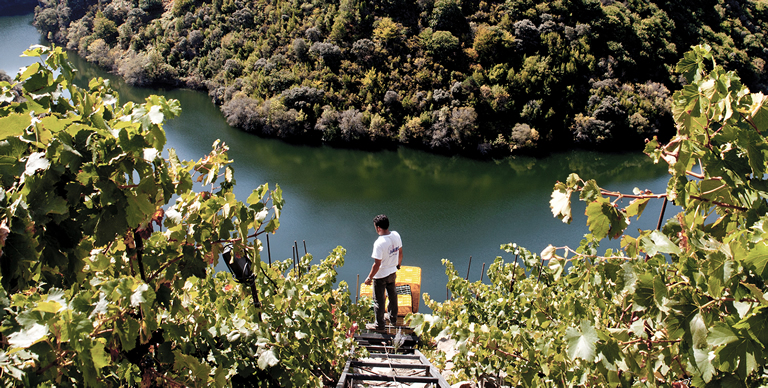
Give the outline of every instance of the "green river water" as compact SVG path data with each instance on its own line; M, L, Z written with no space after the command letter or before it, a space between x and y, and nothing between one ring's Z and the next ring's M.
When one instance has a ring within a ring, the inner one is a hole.
M537 253L549 244L577 246L586 229L583 203L575 205L573 224L567 225L552 216L549 207L550 195L555 181L566 179L571 171L597 180L604 187L629 193L635 187L663 193L668 179L664 166L656 166L643 154L607 154L579 151L557 154L541 159L522 157L490 162L434 155L406 148L375 152L293 145L244 133L229 126L206 94L187 90L166 90L134 88L70 53L70 59L80 71L82 81L97 76L109 78L120 94L121 101L142 101L148 94L161 94L181 101L182 116L165 124L169 148L175 148L182 159L199 159L209 152L214 141L220 139L230 146L229 157L234 160L237 197L243 202L254 188L263 183L280 184L286 201L279 231L269 239L272 260L291 258L291 248L296 240L303 255L305 245L317 262L340 244L347 250L345 265L339 269L339 280L345 280L354 291L358 273L363 280L370 269L372 244L376 237L371 218L380 213L386 213L403 240L405 264L422 267L422 290L440 302L446 298L446 274L440 259L451 260L462 275L466 275L471 255L470 280L479 280L483 263L489 264L499 255L508 260L514 259L499 249L501 244L515 242ZM0 16L0 68L11 75L30 63L30 58L18 58L25 48L41 42L41 36L31 24L32 15ZM658 200L649 204L643 217L630 225L630 230L654 228L662 203Z

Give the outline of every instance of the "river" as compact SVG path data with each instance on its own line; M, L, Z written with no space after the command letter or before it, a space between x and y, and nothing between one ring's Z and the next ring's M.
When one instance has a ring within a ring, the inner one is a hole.
M181 158L197 160L209 152L214 141L220 139L230 146L229 157L234 160L237 198L244 201L252 190L262 183L280 184L286 203L277 234L269 237L272 260L290 258L295 240L304 254L304 242L317 261L339 245L347 250L345 265L339 269L339 280L345 280L354 291L358 273L363 280L370 269L372 243L377 238L371 221L376 214L385 213L403 238L405 264L422 267L422 290L439 302L446 298L446 275L440 259L452 260L462 277L466 274L471 256L470 280L479 280L483 263L490 264L499 255L510 261L510 256L499 249L501 244L515 242L537 253L549 245L577 247L587 230L583 202L574 206L574 220L570 226L553 217L549 207L550 194L556 181L566 179L570 172L596 179L603 187L628 193L635 187L663 193L668 179L664 166L653 165L643 154L610 154L576 151L552 155L546 158L516 157L498 161L482 161L434 155L406 148L374 152L295 145L247 134L230 127L206 94L187 90L166 90L135 88L70 54L82 80L98 76L108 78L119 92L122 102L141 101L149 94L161 94L181 101L182 116L165 124L169 147L176 149ZM0 17L0 69L13 75L31 59L18 57L29 45L41 43L41 36L31 24L32 15ZM629 230L654 228L661 206L660 199L648 204L645 215L631 225ZM618 246L615 241L601 248Z

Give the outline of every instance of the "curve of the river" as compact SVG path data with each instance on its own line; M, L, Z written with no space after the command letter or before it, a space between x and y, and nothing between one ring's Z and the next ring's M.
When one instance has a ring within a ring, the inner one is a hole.
M462 275L466 274L471 256L470 280L479 280L483 263L489 264L498 256L513 259L498 248L501 244L515 242L537 253L549 244L577 246L586 230L583 204L574 208L575 220L568 226L553 217L548 206L553 184L573 171L584 177L596 178L603 187L630 193L634 187L663 193L668 177L663 166L654 165L642 154L609 154L575 151L539 159L520 157L491 162L439 156L405 148L390 151L370 152L324 147L299 146L247 134L228 126L219 110L204 93L186 90L163 90L134 88L70 53L82 80L98 76L109 78L120 94L122 101L142 101L148 94L160 94L181 100L182 116L165 124L169 147L175 148L182 159L198 159L208 153L214 140L220 139L230 146L230 158L234 160L237 198L244 201L252 189L263 183L282 186L286 203L279 231L270 238L272 260L290 258L294 241L298 242L301 254L306 248L319 260L340 244L347 250L346 263L339 271L339 280L345 280L354 289L358 273L363 280L370 269L372 244L376 236L371 220L376 214L386 213L403 239L405 264L420 266L423 271L422 290L438 301L446 298L446 278L440 259L450 259ZM17 57L25 48L41 42L40 34L31 25L32 15L0 17L0 68L11 75L30 63L30 59ZM649 205L644 216L630 226L630 230L654 228L661 206L660 200Z

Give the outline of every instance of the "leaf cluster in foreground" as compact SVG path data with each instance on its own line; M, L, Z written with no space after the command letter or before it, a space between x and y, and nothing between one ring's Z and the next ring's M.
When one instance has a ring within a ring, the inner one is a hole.
M72 84L74 72L63 49L37 46L24 53L40 60L23 70L12 83L0 81L0 367L4 386L319 386L337 379L350 348L354 321L367 312L352 305L345 282L336 283L336 267L343 265L345 251L340 247L319 263L312 264L312 255L303 256L298 267L290 268L288 261L268 265L260 260L260 235L276 232L284 203L279 186L272 190L266 184L255 188L244 203L234 198L234 174L223 143L215 142L210 153L197 161L180 161L172 148L166 150L163 122L180 114L179 102L152 95L142 104L122 104L105 79L93 79L85 90ZM234 255L250 257L254 274L253 292L260 300L255 304L247 285L238 284L229 273L213 271L228 244Z
M452 299L441 304L427 299L434 315L417 315L412 319L422 336L449 336L457 340L459 354L451 359L459 376L511 386L599 386L622 387L649 386L743 387L767 384L768 342L768 285L768 244L766 228L768 205L768 143L764 137L768 127L768 98L761 93L750 93L734 72L727 72L715 63L710 46L695 46L676 66L688 83L672 96L677 133L666 145L655 140L648 143L645 152L657 162L668 163L670 178L665 194L636 189L632 194L612 192L574 174L555 185L550 202L553 214L566 222L571 222L571 200L576 193L586 204L588 233L578 248L549 246L538 255L512 243L501 247L515 258L511 264L498 257L488 270L489 283L469 282L461 278L450 262L445 261ZM641 230L630 234L631 220L641 216L648 202L661 199L674 203L680 210L656 230ZM607 238L620 240L620 249L598 253L599 242Z

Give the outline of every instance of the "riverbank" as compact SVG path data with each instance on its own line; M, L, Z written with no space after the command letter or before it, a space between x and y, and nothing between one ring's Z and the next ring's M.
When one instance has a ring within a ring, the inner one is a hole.
M71 4L66 14L51 5L39 11L36 23L43 35L122 77L133 86L183 86L206 91L231 125L244 131L297 143L340 145L359 149L384 148L392 143L442 154L488 158L580 148L617 151L642 151L646 140L658 135L663 142L675 131L670 111L671 91L682 87L675 67L686 47L703 42L711 44L715 61L729 69L738 69L746 85L756 91L768 91L763 69L768 58L768 38L759 32L768 28L768 8L750 1L739 7L720 1L718 13L690 1L678 7L667 3L559 2L499 4L495 2L463 7L454 1L410 3L316 2L300 5L284 0L254 0L235 6L232 1L196 2L191 0L130 2L103 0L97 5Z
M138 86L179 85L205 90L231 125L244 131L300 143L342 145L365 149L383 144L397 144L444 154L497 158L529 152L582 148L605 150L642 150L645 140L657 135L664 140L674 131L669 107L671 91L681 86L674 70L682 49L710 38L711 32L727 35L722 26L741 22L749 38L740 33L733 37L734 47L723 47L724 39L710 42L720 64L748 70L747 82L757 90L765 86L761 68L768 56L756 44L742 47L742 41L764 42L764 36L752 33L764 27L763 9L749 2L743 10L726 4L718 16L693 22L690 14L710 13L689 2L680 8L664 4L627 4L590 2L499 5L493 2L463 9L456 4L408 3L394 8L384 4L317 2L301 6L282 0L271 2L255 0L236 8L232 2L147 1L138 6L105 0L101 6L78 10L66 21L48 10L37 22L44 34ZM720 55L735 50L746 53L742 56Z

